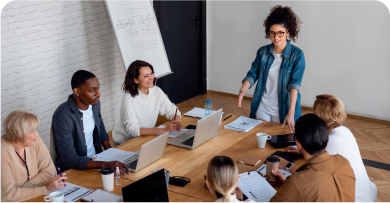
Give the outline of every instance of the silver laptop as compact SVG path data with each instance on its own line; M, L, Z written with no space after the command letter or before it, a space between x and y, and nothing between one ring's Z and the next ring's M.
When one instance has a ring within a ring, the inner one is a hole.
M130 168L131 172L136 172L140 170L154 162L159 159L163 156L169 132L168 132L146 143L141 146L141 150L139 152L139 156L137 156L125 164Z
M190 149L194 149L217 135L218 129L221 121L222 115L222 109L219 110L198 121L197 124L196 130L191 129L181 135L174 138L168 141L167 144L173 145L181 147Z

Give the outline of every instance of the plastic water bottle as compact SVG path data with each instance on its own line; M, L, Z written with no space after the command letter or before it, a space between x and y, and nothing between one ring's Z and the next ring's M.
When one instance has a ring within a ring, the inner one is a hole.
M121 185L120 171L118 166L116 166L116 171L115 178L116 182L115 180L116 184L117 185Z
M211 114L212 114L213 110L212 112L212 105L210 101L211 100L207 100L205 107L205 116L207 116Z

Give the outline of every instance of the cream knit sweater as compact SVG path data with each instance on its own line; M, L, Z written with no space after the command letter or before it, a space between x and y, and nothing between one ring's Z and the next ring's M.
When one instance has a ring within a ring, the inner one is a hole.
M48 150L41 138L38 136L33 146L25 148L26 156L26 160L30 175L30 179L27 183L27 172L26 167L21 164L13 146L5 141L2 136L1 143L1 201L11 201L15 202L27 200L42 195L46 195L46 186L40 186L50 181L56 174L56 170L48 151Z
M158 117L158 115L165 115L168 120L172 120L175 115L175 112L177 107L171 102L160 88L155 86L150 88L147 96L138 90L138 95L133 98L129 93L125 93L122 98L121 102L120 113L120 117L112 133L113 138L115 142L121 144L135 137L140 136L140 128L154 128ZM181 116L179 109L176 115Z

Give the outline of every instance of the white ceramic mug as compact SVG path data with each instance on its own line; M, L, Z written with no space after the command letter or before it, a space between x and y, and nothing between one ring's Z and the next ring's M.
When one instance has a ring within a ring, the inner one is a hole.
M64 193L59 191L56 191L49 194L49 195L44 197L44 200L47 202L64 202Z
M107 167L102 169L101 170L101 174L103 186L103 189L107 191L112 191L114 188L114 169L110 168L112 167Z
M257 133L256 136L259 149L260 148L264 148L266 144L266 141L271 139L271 136L266 134L267 133Z

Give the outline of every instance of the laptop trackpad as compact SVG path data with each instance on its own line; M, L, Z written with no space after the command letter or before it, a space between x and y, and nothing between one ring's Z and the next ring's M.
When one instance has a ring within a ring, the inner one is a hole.
M189 130L178 137L179 138L185 140L186 140L196 135L195 134L196 131L192 129L191 129Z

